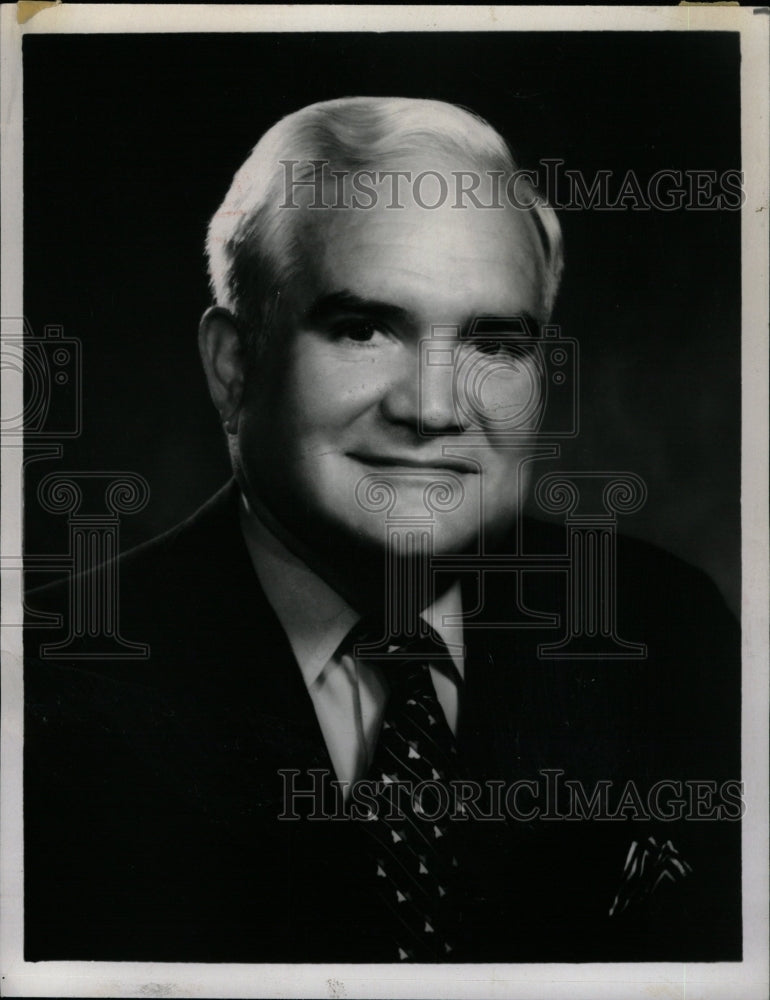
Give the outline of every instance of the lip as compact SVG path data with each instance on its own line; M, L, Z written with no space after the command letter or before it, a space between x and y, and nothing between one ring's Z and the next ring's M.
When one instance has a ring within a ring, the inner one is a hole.
M427 459L396 455L374 455L358 453L348 453L348 457L352 458L362 464L378 470L405 471L421 471L427 473L433 473L449 471L462 474L478 474L478 468L468 462L461 459L443 456Z

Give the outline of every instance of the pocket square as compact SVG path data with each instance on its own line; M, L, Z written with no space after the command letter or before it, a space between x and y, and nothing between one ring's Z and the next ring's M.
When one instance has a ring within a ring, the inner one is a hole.
M609 917L616 917L646 899L664 882L677 883L686 878L692 871L692 867L680 855L669 839L660 846L652 835L643 843L634 840L629 849L624 866L622 881L609 910Z

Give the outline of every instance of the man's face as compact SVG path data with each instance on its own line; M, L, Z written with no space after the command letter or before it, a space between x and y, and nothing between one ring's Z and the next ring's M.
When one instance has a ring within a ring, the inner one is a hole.
M518 211L476 208L427 210L407 200L405 209L388 208L385 195L375 208L310 211L302 277L289 290L279 323L245 392L239 428L240 465L248 496L307 550L340 551L381 549L386 543L386 518L431 524L436 554L473 550L482 531L490 542L510 525L520 503L523 447L513 447L505 433L533 400L533 371L503 351L456 338L475 317L539 316L539 272L531 223ZM425 342L436 325L443 326L439 353L427 354ZM431 490L432 483L443 485L449 493Z

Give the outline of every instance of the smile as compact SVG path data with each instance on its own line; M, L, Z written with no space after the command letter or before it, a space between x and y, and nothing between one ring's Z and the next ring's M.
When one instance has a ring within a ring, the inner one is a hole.
M378 470L388 469L394 472L403 471L418 471L428 474L449 471L464 474L479 474L478 466L462 459L442 456L428 459L397 455L375 455L355 453L348 453L348 457L352 458L362 464Z

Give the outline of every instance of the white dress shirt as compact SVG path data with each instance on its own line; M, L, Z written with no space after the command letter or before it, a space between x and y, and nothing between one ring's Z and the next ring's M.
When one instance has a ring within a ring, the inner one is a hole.
M379 669L370 663L357 660L347 650L349 632L362 616L271 533L243 500L241 507L241 523L248 550L261 585L286 634L308 690L338 781L350 784L366 775L376 746L387 696L387 687ZM464 673L460 586L458 582L421 613L446 643L461 679ZM437 696L452 731L456 733L459 695L455 681L449 673L431 665L431 673Z

